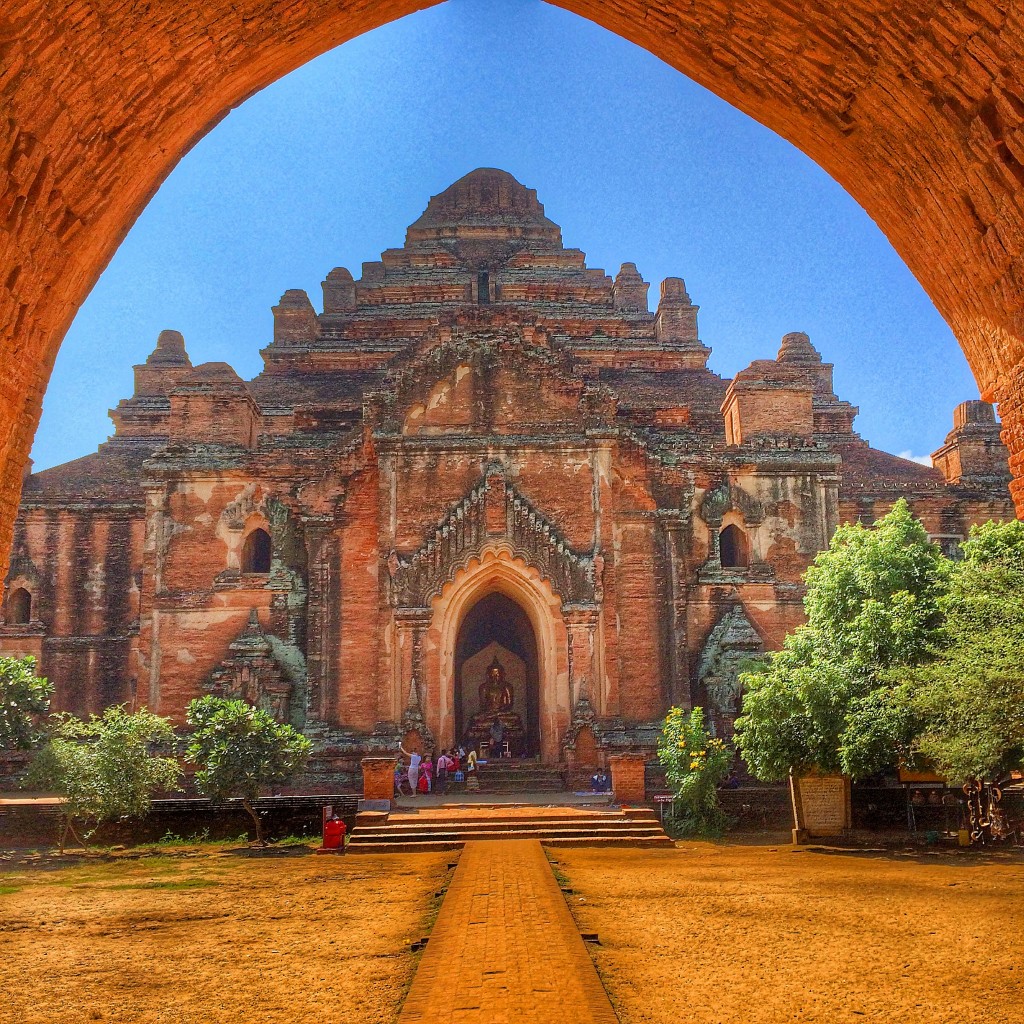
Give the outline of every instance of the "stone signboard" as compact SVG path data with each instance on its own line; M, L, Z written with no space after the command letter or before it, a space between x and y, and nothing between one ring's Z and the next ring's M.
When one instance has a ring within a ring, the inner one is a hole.
M795 822L794 841L798 841L803 837L822 837L837 836L851 826L850 791L850 778L838 775L810 775L790 778Z

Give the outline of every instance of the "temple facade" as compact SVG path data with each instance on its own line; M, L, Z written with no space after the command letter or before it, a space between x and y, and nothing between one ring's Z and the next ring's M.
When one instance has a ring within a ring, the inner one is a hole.
M84 714L125 701L181 721L188 701L209 692L243 697L302 729L317 742L317 772L349 773L361 754L398 746L497 742L512 754L590 766L621 749L652 747L667 707L704 705L723 734L739 710L738 668L749 657L773 648L803 619L801 574L843 521L873 522L903 496L936 541L952 553L973 523L1013 517L1006 454L991 405L963 402L931 469L873 449L852 428L857 409L833 394L832 370L803 333L786 334L775 359L758 360L729 381L709 370L694 305L681 278L666 279L652 314L647 283L629 262L612 278L564 242L533 192L503 171L475 170L432 199L399 247L364 265L358 281L343 267L326 274L319 314L304 291L287 290L276 307L263 373L245 382L224 362L192 366L181 334L165 330L145 363L135 367L135 393L111 411L116 433L93 455L26 477L0 624L0 652L34 655L56 687L55 707Z

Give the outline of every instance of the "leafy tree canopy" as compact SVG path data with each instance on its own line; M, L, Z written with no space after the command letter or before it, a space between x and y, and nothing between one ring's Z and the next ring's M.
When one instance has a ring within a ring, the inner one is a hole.
M312 746L309 740L290 726L278 723L267 713L240 700L208 696L191 701L187 710L187 722L193 731L186 756L198 766L194 781L201 792L216 800L238 797L255 824L258 844L264 844L261 822L252 805L265 787L288 779L304 768Z
M973 778L998 778L1024 762L1024 522L1014 521L973 527L969 539L963 546L963 560L953 565L948 594L943 603L946 617L942 633L942 645L934 661L917 668L908 676L908 703L922 723L914 747L951 781L961 783Z
M70 715L52 716L49 741L38 753L29 774L30 783L55 792L62 797L63 826L60 842L62 852L69 832L76 836L75 820L96 824L123 816L141 816L148 812L153 792L174 787L181 773L176 759L159 753L173 749L175 735L168 721L144 709L130 714L122 705L106 709L101 717L93 716L84 721Z
M916 726L913 711L896 695L892 669L921 663L939 640L943 619L943 600L949 588L950 566L902 499L870 529L859 524L842 526L805 575L807 623L786 637L782 650L768 655L760 667L743 675L743 713L736 723L738 745L751 771L759 778L774 780L786 777L790 770L840 771L859 777L870 775L909 753Z
M870 529L858 523L839 527L828 550L819 554L805 576L807 588L805 607L818 658L846 665L850 671L869 680L876 680L879 673L890 666L915 663L933 640L942 621L941 601L948 588L949 564L936 545L930 542L921 523L913 517L906 501L902 499Z
M28 750L37 743L41 735L36 722L48 712L52 686L47 680L36 675L36 663L33 657L21 658L0 657L0 750Z

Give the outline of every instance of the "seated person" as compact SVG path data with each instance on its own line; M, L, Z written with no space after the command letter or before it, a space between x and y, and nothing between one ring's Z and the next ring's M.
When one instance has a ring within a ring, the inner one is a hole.
M611 788L611 780L604 768L600 768L591 779L592 792L598 793L609 792Z

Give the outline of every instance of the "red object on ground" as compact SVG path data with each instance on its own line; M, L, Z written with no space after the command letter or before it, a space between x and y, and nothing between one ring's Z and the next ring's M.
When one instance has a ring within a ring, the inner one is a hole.
M323 848L328 849L337 849L343 847L346 830L345 823L340 819L331 819L324 824L323 833Z

